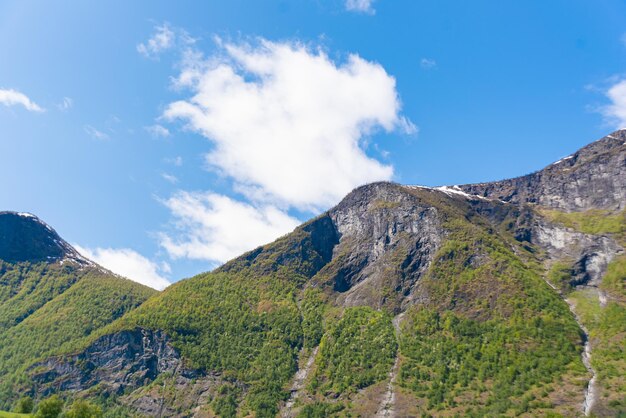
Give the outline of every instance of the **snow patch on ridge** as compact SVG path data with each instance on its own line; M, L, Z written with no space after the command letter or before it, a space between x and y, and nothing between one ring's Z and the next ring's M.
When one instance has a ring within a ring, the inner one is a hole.
M491 199L478 195L473 194L469 194L463 191L458 185L433 187L414 185L409 186L404 186L410 188L419 189L434 190L442 192L450 196L460 196L465 198L469 200L483 200L487 201L496 200L498 199Z
M557 161L551 164L552 165L557 165L563 162L573 158L573 155L571 155L560 159Z

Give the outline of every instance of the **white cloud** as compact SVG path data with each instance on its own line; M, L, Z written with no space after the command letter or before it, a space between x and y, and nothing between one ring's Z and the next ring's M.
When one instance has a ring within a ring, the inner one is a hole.
M300 222L272 205L257 207L214 193L198 193L180 192L164 202L176 219L176 238L164 233L160 235L161 244L173 258L186 258L207 260L221 263L230 259L293 230Z
M64 97L61 102L57 104L57 108L62 111L66 111L73 107L73 99L68 97Z
M256 46L245 44L220 44L223 52L205 61L189 60L177 80L178 84L190 88L194 96L169 104L163 115L166 120L182 120L189 128L202 134L214 145L206 157L208 165L234 180L235 188L257 203L268 202L278 207L294 207L305 210L318 211L338 202L351 189L365 183L392 178L393 168L365 155L364 138L376 130L416 132L415 125L400 115L401 104L396 90L395 79L380 65L352 54L342 64L334 63L324 52L295 43L276 43L261 39Z
M107 248L98 248L92 249L74 245L78 252L113 272L134 281L161 291L171 283L165 278L160 275L160 271L168 273L169 267L161 266L151 261L135 251L131 249L123 248L119 249Z
M150 133L153 137L167 137L170 135L170 131L166 128L161 125L157 124L145 127L145 130Z
M85 125L84 128L85 132L90 136L95 139L100 140L107 140L110 138L109 135L101 131L90 125Z
M426 58L422 58L420 61L420 66L424 69L432 69L436 67L437 66L437 62L433 59Z
M626 79L621 79L616 82L605 91L605 94L610 101L610 104L603 106L599 109L608 124L615 128L626 128Z
M8 107L11 106L19 105L23 106L26 110L37 112L41 112L46 111L34 102L26 95L16 90L12 89L0 89L0 103Z
M179 179L175 176L164 172L165 173L161 173L162 178L169 182L169 183L174 184L178 183Z
M161 52L174 46L175 42L175 34L168 24L166 23L155 27L155 31L151 38L150 38L144 43L137 44L137 51L146 58L156 58Z
M376 13L372 6L373 0L345 0L345 6L348 11L352 11L371 14Z

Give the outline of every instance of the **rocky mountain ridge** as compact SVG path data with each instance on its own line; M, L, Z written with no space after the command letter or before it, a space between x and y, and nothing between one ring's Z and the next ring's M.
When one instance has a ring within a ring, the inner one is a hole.
M41 396L56 392L72 396L109 396L125 409L149 416L324 416L515 415L610 416L626 410L626 401L620 393L622 363L614 354L624 340L626 311L623 273L626 226L626 131L618 131L535 173L518 178L491 183L433 188L379 182L355 189L335 207L273 243L258 248L209 273L181 281L66 350L29 365L30 393Z

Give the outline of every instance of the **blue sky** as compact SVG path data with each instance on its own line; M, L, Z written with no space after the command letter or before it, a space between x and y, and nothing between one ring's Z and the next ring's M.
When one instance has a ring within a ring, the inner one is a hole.
M352 187L369 181L386 179L408 184L437 185L486 181L522 175L544 166L626 124L626 3L619 1L449 1L351 0L247 1L171 3L134 1L85 2L4 1L0 3L0 173L0 209L34 212L89 256L117 272L157 287L210 269L238 253L272 239L335 204Z

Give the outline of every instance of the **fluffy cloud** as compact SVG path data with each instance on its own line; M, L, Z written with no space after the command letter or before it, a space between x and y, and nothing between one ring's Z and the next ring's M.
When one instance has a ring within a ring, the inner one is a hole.
M626 128L626 79L622 79L613 84L605 93L610 102L611 103L600 108L600 111L603 115L608 123L616 128Z
M174 32L167 23L157 26L156 25L154 34L144 43L137 44L137 51L146 58L155 58L163 51L173 47L175 42L175 34Z
M74 245L78 252L113 272L134 281L161 291L171 283L165 278L160 275L160 271L168 272L169 268L167 264L160 266L146 258L132 249L123 248L119 249L107 248L101 248L89 249L78 245Z
M45 109L42 108L34 102L26 95L16 90L12 89L0 89L0 103L8 107L10 106L21 105L26 109L30 111L39 112L43 112Z
M376 130L415 132L415 127L400 115L401 104L396 90L395 79L387 73L382 66L353 54L344 63L336 64L322 51L294 43L278 43L261 40L254 46L243 44L221 44L221 53L205 61L190 60L177 79L179 85L191 89L193 97L169 104L163 115L166 120L181 120L191 129L203 135L214 145L206 156L208 165L234 180L236 189L255 202L269 202L280 207L294 207L305 210L318 211L335 203L354 187L368 182L391 179L394 168L369 157L364 150L364 138Z
M373 0L346 0L345 6L348 11L352 11L371 14L376 13L372 6Z
M173 258L186 258L207 260L221 263L230 259L293 230L300 222L273 206L256 207L215 193L198 193L180 192L164 202L176 219L176 238L164 233L160 235L161 244Z

